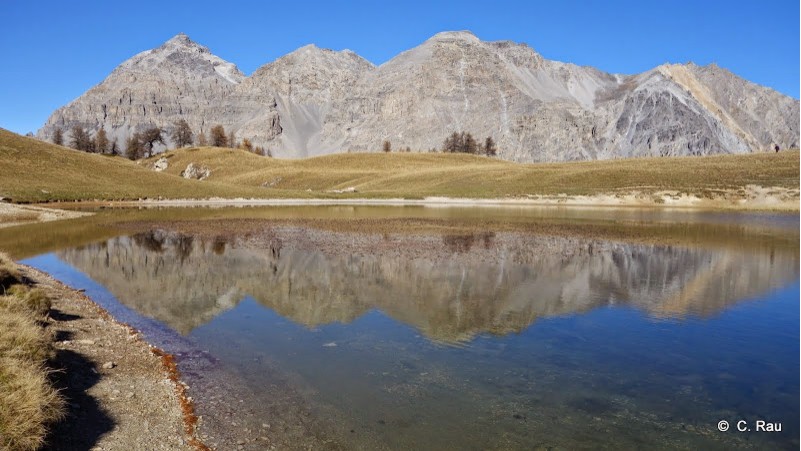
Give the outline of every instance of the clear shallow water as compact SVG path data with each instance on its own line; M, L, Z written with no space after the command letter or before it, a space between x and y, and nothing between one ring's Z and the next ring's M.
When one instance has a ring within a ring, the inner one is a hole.
M743 250L633 245L570 239L548 239L512 234L406 238L296 230L269 229L262 237L229 237L223 240L158 230L31 258L25 261L86 292L120 319L144 330L148 340L176 354L206 420L222 422L221 405L239 404L225 421L272 425L267 435L287 434L286 446L297 442L299 434L313 433L343 448L438 449L627 448L665 448L798 447L799 298L797 249ZM742 418L753 428L756 419L782 423L782 433L735 433L735 423ZM219 399L214 387L234 385L239 399ZM731 421L732 429L724 434L716 430L721 419Z

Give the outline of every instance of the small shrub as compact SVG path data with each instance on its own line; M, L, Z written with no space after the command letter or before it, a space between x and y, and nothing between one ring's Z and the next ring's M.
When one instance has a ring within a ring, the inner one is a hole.
M51 335L38 325L33 317L28 314L12 309L6 309L0 316L0 356L17 360L41 363L52 357L53 353ZM0 305L9 305L8 297L2 297L0 301Z
M39 321L51 308L51 302L43 290L22 285L23 278L16 264L6 255L0 253L0 281L2 285L0 296L0 450L32 450L41 448L44 444L48 425L63 417L64 401L49 381L49 371L45 366L46 361L54 356L52 333L40 326Z
M21 274L14 263L4 255L0 254L0 294L12 286L12 285L19 284L22 280Z
M47 378L48 372L41 364L0 357L0 449L19 450L32 450L41 448L47 433L47 425L63 418L64 402L58 392L52 388Z
M5 298L8 305L6 308L12 310L31 314L37 318L41 318L47 315L52 306L52 301L41 289L37 288L32 289L22 284L13 285L7 290Z

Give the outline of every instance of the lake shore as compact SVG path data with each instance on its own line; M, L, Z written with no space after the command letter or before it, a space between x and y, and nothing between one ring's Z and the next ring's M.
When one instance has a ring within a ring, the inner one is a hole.
M111 315L84 294L61 283L48 274L20 264L20 271L38 288L43 289L52 301L47 327L54 335L56 383L66 401L66 418L53 426L47 440L49 449L207 449L195 436L195 419L191 400L186 396L186 388L179 379L172 357L146 343L138 332L125 324L117 322Z
M40 222L46 222L64 219L70 219L85 216L91 213L58 209L47 206L22 205L18 204L4 203L0 202L0 228Z
M511 207L546 206L593 208L644 208L667 209L756 211L799 212L799 190L776 187L765 188L756 186L749 186L743 191L728 191L709 198L673 191L664 191L651 194L635 192L623 194L569 195L530 195L526 197L502 198L467 198L436 196L419 199L397 198L371 198L343 196L339 198L231 198L141 199L133 201L108 201L70 202L39 205L72 208L83 206L114 207L214 207L237 206L369 206L490 207L507 206Z
M84 229L89 221L114 224L112 236L148 233L157 229L157 235L174 232L201 237L193 242L217 246L219 252L228 248L280 249L275 243L291 244L302 250L322 251L339 257L357 253L373 256L379 254L393 255L401 254L410 259L435 256L440 261L460 261L464 259L498 263L488 247L506 242L505 248L520 248L516 241L508 239L504 230L545 236L535 241L545 246L531 250L530 255L540 256L559 249L548 244L554 241L587 242L600 236L618 241L659 244L700 246L699 237L710 235L711 246L731 247L734 241L738 249L749 246L756 250L775 244L756 242L738 227L723 230L715 229L707 234L702 226L689 229L683 224L676 230L668 224L637 225L584 223L570 219L547 221L540 218L530 223L503 222L500 217L488 225L482 216L459 219L450 216L446 218L404 217L346 219L341 216L350 208L334 208L335 217L301 217L292 209L276 217L274 210L260 218L252 210L235 208L212 210L209 217L197 217L201 209L152 208L140 210L101 211L93 216L65 223ZM234 401L248 399L253 395L246 390L234 391L237 386L227 379L211 381L207 366L182 367L186 381L190 383L197 399L197 412L204 420L198 435L204 442L219 449L232 449L242 442L249 446L264 448L269 443L288 446L301 439L317 445L315 431L339 429L309 419L310 410L290 396L284 385L272 386L272 399L287 399L266 414L242 413ZM79 328L63 330L87 335L58 341L57 349L72 351L77 340L90 340L97 344L105 339L93 337L95 324L72 320L66 325ZM99 382L86 391L101 405L113 407L114 403L134 392L127 383L96 393L90 391L103 382ZM108 360L101 356L93 364L103 379L116 369L99 370ZM118 335L110 334L112 344L128 340L128 331L123 324ZM602 247L571 244L568 248L586 252L601 252ZM75 290L62 286L66 293L55 298L77 296L94 305L89 299ZM180 357L185 354L155 340L154 343ZM108 215L122 214L127 219L115 223ZM159 299L162 293L140 296L146 300ZM165 379L162 369L159 377L150 380L162 383ZM84 380L91 380L98 374L85 373ZM27 238L37 241L36 234L26 233ZM30 226L51 229L60 225ZM146 437L151 432L145 431L133 435ZM499 254L510 261L515 259L508 254ZM298 418L306 419L303 425L296 424ZM146 407L136 411L148 412L153 409ZM331 231L340 232L335 240ZM234 235L246 237L237 241ZM144 286L141 281L131 286ZM102 439L115 433L110 431ZM261 422L270 417L269 423Z

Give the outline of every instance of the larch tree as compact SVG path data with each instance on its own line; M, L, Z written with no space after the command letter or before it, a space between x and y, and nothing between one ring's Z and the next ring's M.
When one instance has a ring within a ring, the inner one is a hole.
M54 131L53 138L53 143L57 145L63 145L64 140L63 139L63 132L61 128L60 127L56 127Z
M463 145L461 151L465 153L472 154L477 154L477 143L470 133L463 133Z
M142 141L140 133L135 133L129 137L126 141L126 149L125 153L126 157L132 160L135 160L143 158L145 153L145 147Z
M193 134L191 128L185 119L180 119L174 123L174 127L171 135L171 139L177 148L181 148L188 145L192 145L193 141Z
M94 139L94 147L96 152L104 154L109 151L109 144L110 144L105 131L102 127L96 133Z
M94 146L93 140L82 126L77 125L73 127L71 134L71 141L70 146L78 150L84 151L91 152Z
M251 142L248 138L243 138L242 142L241 143L241 148L249 152L254 152L254 150L253 146Z
M164 144L164 142L161 128L153 126L147 129L140 134L142 143L146 146L147 156L151 156L156 142Z
M484 144L483 148L484 152L487 156L496 156L497 154L497 148L494 141L491 137L487 137Z
M215 147L228 147L228 141L223 125L215 125L210 132L211 145Z

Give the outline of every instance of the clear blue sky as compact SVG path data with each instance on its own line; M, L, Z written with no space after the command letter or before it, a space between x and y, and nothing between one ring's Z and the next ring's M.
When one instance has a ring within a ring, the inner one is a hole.
M471 29L482 40L510 40L527 43L546 58L594 66L609 72L629 74L644 71L666 62L716 63L745 78L799 98L799 0L661 1L455 1L349 2L345 3L302 1L136 1L132 2L0 0L0 54L4 60L0 72L0 126L20 133L38 130L53 110L65 104L104 79L120 63L138 52L155 47L181 31L249 74L262 65L308 43L338 50L349 48L377 65L420 43L438 31Z

